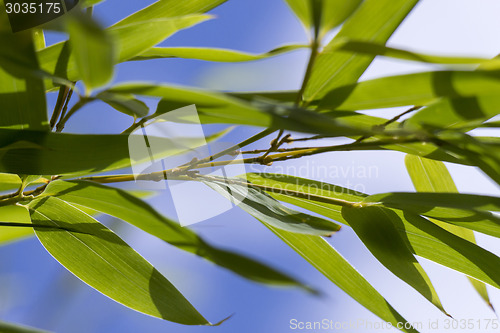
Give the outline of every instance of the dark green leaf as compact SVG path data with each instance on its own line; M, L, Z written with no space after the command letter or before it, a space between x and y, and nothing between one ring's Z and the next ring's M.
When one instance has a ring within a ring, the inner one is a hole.
M353 229L361 240L374 256L387 268L398 277L410 285L429 301L447 315L429 278L424 270L412 253L398 231L398 228L404 228L404 223L395 212L388 209L377 207L356 208L342 207L342 213L343 217Z
M113 93L106 91L96 94L96 98L101 100L108 104L117 110L128 115L135 117L143 117L147 115L149 111L148 105L134 97L132 94L125 94Z
M459 193L453 180L444 163L427 159L412 155L405 156L405 164L416 190L422 192L450 192ZM475 244L476 240L473 231L466 229L447 223L431 219L431 221L435 223L444 229L470 242ZM478 293L489 306L494 310L489 297L485 284L469 277L471 283Z
M365 81L355 84L340 86L328 93L319 103L319 107L330 109L335 108L347 110L360 110L412 105L428 105L436 101L441 97L455 98L460 97L472 97L478 95L493 95L500 88L500 76L498 71L435 71L386 77Z
M374 56L350 54L329 49L339 41L346 38L365 41L370 41L384 44L417 3L419 0L365 0L354 14L347 20L338 34L321 52L314 65L311 77L304 93L304 100L308 101L321 99L328 92L339 87L355 83L372 62Z
M361 4L362 0L286 0L287 3L308 30L316 27L320 35L321 36L339 25L347 19L358 7Z
M77 76L82 79L85 84L88 91L106 84L112 79L115 57L114 42L108 32L103 29L94 21L89 18L85 15L70 15L68 19L67 26L72 56L76 64L77 72Z
M334 222L299 212L284 206L261 190L255 187L244 185L244 183L236 180L212 179L202 181L207 185L231 201L236 200L238 206L257 219L276 228L292 232L315 235L329 235L336 231L340 230L340 226Z

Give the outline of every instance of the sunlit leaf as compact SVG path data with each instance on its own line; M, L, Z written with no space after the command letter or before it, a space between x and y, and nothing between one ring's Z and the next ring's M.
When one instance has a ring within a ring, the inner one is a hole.
M235 199L239 207L257 219L265 222L273 227L292 232L315 235L329 235L341 229L340 226L334 222L299 212L284 206L261 190L252 186L248 186L229 180L228 181L212 179L213 180L204 180L204 183L231 201Z
M176 58L193 59L217 62L243 62L259 60L280 55L286 53L307 47L304 45L286 45L274 49L266 53L256 54L245 52L226 49L221 49L197 47L158 47L152 48L131 59L132 60L144 60L168 58Z
M385 43L416 4L419 0L365 0L358 9L345 23L340 31L330 43L320 53L313 68L312 75L306 88L303 98L307 101L316 100L321 98L330 91L338 87L355 83L371 63L374 57L366 55L349 54L330 50L330 45L334 45L340 39L346 38L381 43Z
M23 31L16 33L12 33L9 26L6 12L3 9L0 14L0 54L0 127L9 128L39 130L44 130L48 128L46 104L43 81L39 78L35 77L29 74L39 69L36 59L35 50L31 31Z
M347 19L358 7L361 4L362 0L285 0L307 29L316 29L321 36L339 25Z
M32 223L30 217L28 210L24 207L10 205L6 206L0 207L0 222ZM8 244L8 243L24 239L33 235L33 229L29 228L25 228L4 226L0 226L0 245Z
M68 21L67 26L72 55L76 64L78 75L83 81L89 91L94 88L97 88L106 84L112 79L115 58L114 51L114 42L109 33L102 28L94 21L83 15L70 15Z
M38 239L51 255L72 273L86 283L119 303L143 313L156 317L175 322L190 325L205 325L209 324L173 285L136 252L111 231L90 216L57 198L44 198L30 203L31 216L33 223L55 227L69 227L76 231L63 231L59 229L41 228L34 228Z
M65 201L119 218L145 231L174 246L204 258L220 266L230 270L246 278L262 283L286 286L297 286L309 290L311 289L294 279L264 264L243 255L215 247L204 240L191 230L161 215L152 207L145 202L130 194L120 189L85 181L53 181L46 189L42 196L51 196L59 198Z

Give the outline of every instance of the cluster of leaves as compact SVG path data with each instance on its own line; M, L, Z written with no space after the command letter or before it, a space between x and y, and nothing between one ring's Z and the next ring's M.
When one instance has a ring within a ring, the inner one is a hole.
M0 190L8 193L0 196L1 244L35 235L52 256L80 279L107 296L137 311L178 323L193 325L211 325L165 277L95 217L105 213L131 224L179 248L199 256L255 282L312 289L273 268L245 256L210 245L194 232L161 215L140 198L140 194L103 184L133 181L133 175L116 175L116 171L130 167L127 134L161 114L185 105L196 104L202 122L255 126L265 130L232 148L242 147L279 131L269 150L242 152L259 155L239 162L265 164L328 152L358 150L390 150L406 153L406 165L417 192L368 195L334 185L287 175L251 174L229 181L188 172L204 167L203 160L175 170L182 179L202 182L227 197L241 195L243 185L249 189L240 207L256 218L347 294L385 321L395 324L407 321L323 237L339 230L339 223L350 226L372 254L389 270L445 313L434 287L415 256L423 257L467 275L480 295L489 304L485 283L500 289L500 258L475 244L474 231L500 238L500 198L459 193L443 161L477 167L500 185L500 141L495 137L472 136L471 129L500 127L499 122L489 121L500 110L500 62L496 59L432 56L384 46L387 41L419 0L285 0L310 34L310 45L286 45L262 54L250 54L231 50L187 47L154 47L174 33L212 18L205 13L226 0L161 0L104 29L88 15L97 1L84 1L82 7L47 28L67 31L69 40L46 47L42 28L11 34L5 13L0 13L0 40L4 46L0 51ZM251 61L308 47L311 52L303 83L299 91L239 92L219 92L153 83L131 83L109 86L116 63L175 57L224 62ZM86 104L101 101L134 118L132 126L119 135L81 135L61 133L73 114ZM438 64L462 64L461 70L451 69L387 77L359 82L360 77L377 55ZM311 133L310 141L328 137L352 138L351 144L302 148L281 148L281 144L295 142L284 131ZM356 111L408 106L407 120L377 118ZM47 115L45 95L59 88L59 98L51 119ZM138 96L160 98L157 108L152 114ZM283 206L282 202L298 206L324 218L301 213ZM3 330L23 333L30 330L0 323ZM325 42L326 34L343 23L337 35ZM68 111L68 103L74 93L79 99ZM74 85L80 79L86 88L82 93ZM214 155L213 160L234 151L230 149ZM173 152L165 145L164 156Z

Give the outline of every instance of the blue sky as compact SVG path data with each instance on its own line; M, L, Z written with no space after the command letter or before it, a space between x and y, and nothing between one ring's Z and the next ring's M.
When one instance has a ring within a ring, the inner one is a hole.
M336 321L380 320L348 297L250 216L236 208L219 216L194 226L195 230L215 244L250 254L285 271L322 290L325 296L318 298L293 289L275 289L251 283L189 254L181 252L142 232L110 218L103 218L106 223L113 226L122 237L167 276L208 319L214 322L234 313L231 319L218 328L188 327L155 319L127 309L103 296L68 273L33 238L0 248L2 259L0 266L0 318L63 333L146 332L277 332L291 332L289 321L293 318L304 321L328 319ZM500 52L499 2L491 0L477 2L462 0L423 0L390 40L390 45L431 53L471 55L491 57ZM177 59L127 63L118 66L115 82L146 80L229 90L262 89L292 89L299 88L308 52L299 51L279 58L245 64L219 64ZM254 52L262 52L283 44L307 41L301 27L282 0L230 0L213 11L215 19L174 35L162 44L170 46L203 46L222 47ZM427 323L429 319L444 322L445 317L375 261L350 230L346 228L328 240L366 276L369 281L410 321ZM376 167L377 174L365 180L349 174L332 179L320 174L311 177L342 185L361 184L368 193L413 190L404 167L402 155L397 153L351 153L343 152L283 163L297 170L302 166L311 172L320 164L333 164L341 168ZM463 276L423 260L446 308L458 319L495 318L494 314L484 305ZM78 133L117 133L130 125L129 118L103 105L95 104L76 113L64 131ZM477 171L451 165L450 169L460 191L498 195L498 189ZM106 26L154 1L108 0L95 8L95 16ZM362 79L425 70L433 67L408 62L379 59L370 68ZM168 215L175 214L167 193L156 197L150 201L158 210ZM480 236L480 244L498 254L500 246L489 237ZM252 128L239 128L228 139L236 141L257 131ZM493 303L500 309L500 293L490 288ZM381 110L376 113L389 118L396 110ZM53 106L56 94L50 94L49 109ZM380 330L359 329L353 332L380 332ZM61 37L50 36L49 43ZM264 147L267 141L254 146Z

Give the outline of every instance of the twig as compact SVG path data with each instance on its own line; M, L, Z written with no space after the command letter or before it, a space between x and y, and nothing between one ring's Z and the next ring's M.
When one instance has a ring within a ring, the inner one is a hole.
M413 106L413 107L394 117L379 125L374 126L380 129L380 130L384 130L387 126L397 121L402 117L407 114L413 112L422 108L422 106ZM366 135L359 138L354 142L359 143L371 137L373 135Z

